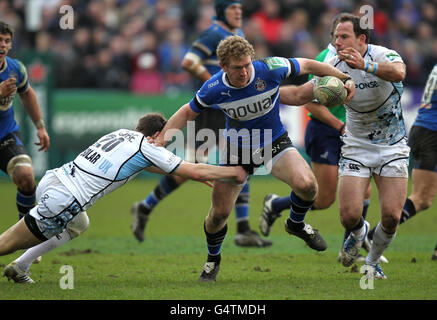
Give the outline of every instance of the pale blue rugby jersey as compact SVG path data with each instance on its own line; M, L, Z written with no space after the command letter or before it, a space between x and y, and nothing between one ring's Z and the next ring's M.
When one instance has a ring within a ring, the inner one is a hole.
M416 119L414 125L424 127L430 130L437 131L437 64L436 64L429 75L423 94L421 102L421 106Z
M401 98L403 91L403 86L402 82L392 82L381 79L377 76L360 69L350 67L344 60L340 60L337 55L325 62L332 65L344 73L352 77L355 83L355 93L353 98L349 102L345 104L346 112L346 136L360 139L360 144L365 143L384 145L393 145L405 139L406 132L401 105ZM395 51L381 46L369 44L363 58L369 60L376 62L393 63L403 63L402 57ZM315 84L319 77L314 77L311 81Z
M73 161L66 164L59 168L53 171L59 179L67 188L81 205L83 210L85 210L95 203L98 199L120 187L138 175L143 169L154 166L169 174L173 173L183 160L163 147L157 147L149 143L143 134L139 132L126 129L120 129L104 136L77 156Z
M225 135L229 142L235 145L238 138L238 146L242 148L258 148L271 143L286 131L280 119L279 112L279 86L281 81L288 77L298 75L300 71L299 63L293 58L272 57L253 61L251 78L247 85L241 88L237 88L230 85L224 72L220 71L204 83L190 103L192 110L198 113L207 108L221 109L226 115L226 130Z

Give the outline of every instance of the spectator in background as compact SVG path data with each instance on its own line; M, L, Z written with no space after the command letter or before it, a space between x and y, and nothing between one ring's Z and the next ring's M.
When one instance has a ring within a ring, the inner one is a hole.
M281 29L284 22L280 14L281 9L280 2L273 0L262 0L260 9L252 15L251 19L259 25L259 29L263 37L270 46L274 46L280 42Z
M110 69L112 69L112 88L128 89L129 85L131 66L131 59L129 54L128 45L127 41L122 37L116 34L111 40L108 48L112 55L111 64L112 65L106 66Z
M90 33L88 29L84 28L78 28L78 30L74 33L73 38L72 48L74 56L72 62L75 66L72 66L70 76L70 85L73 87L95 87L96 85L92 78L87 75L89 75L88 71L93 69L95 67L96 63L93 53L93 50L90 39Z
M89 66L95 62L97 51L106 50L112 37L119 35L128 43L130 64L135 67L139 50L133 48L146 33L153 33L157 38L157 47L168 41L168 37L174 28L181 28L184 33L184 44L189 45L195 40L193 36L200 33L210 25L214 0L164 0L158 1L126 0L60 0L44 1L41 10L41 30L35 33L26 31L26 1L0 0L0 18L10 23L15 29L14 46L16 50L11 54L19 54L21 49L34 48L38 32L48 32L52 37L52 48L55 54L66 58L70 69L75 73L69 80L65 75L66 67L57 68L56 87L98 87L94 79L88 79L86 73L80 72L84 65ZM436 38L437 1L391 0L367 1L356 0L352 1L258 0L244 0L243 5L246 9L243 17L247 25L244 29L247 38L251 43L269 48L266 56L278 55L296 56L295 50L301 49L300 54L309 54L316 50L311 49L309 43L317 45L317 51L321 51L329 40L329 25L334 15L342 11L354 12L359 15L359 10L364 4L371 5L374 11L374 27L372 36L376 44L392 48L398 51L412 71L408 73L405 84L423 86L426 80L426 76L437 58L434 42ZM83 33L82 29L88 30L90 43L95 42L95 31L104 38L103 33L107 35L106 43L96 42L92 56L70 61L68 44L73 42L77 33ZM72 5L75 15L75 30L66 31L59 28L59 7L64 4ZM307 23L300 28L296 24L306 15ZM301 41L306 48L299 49ZM191 88L197 84L191 79ZM407 40L409 45L403 46ZM118 68L114 64L110 68Z
M424 57L422 65L422 70L424 70L428 69L428 70L432 69L435 64L437 64L437 38L434 38L432 41L432 50ZM421 72L424 77L426 77L426 73Z
M149 94L159 94L164 92L164 81L161 74L158 70L158 60L156 54L149 52L145 52L138 55L134 63L134 68L132 73L132 77L130 87L132 92L136 93Z
M156 36L151 32L146 32L137 36L131 45L130 51L133 56L130 86L131 91L135 93L152 94L158 94L164 92L164 80L158 69L159 64L158 62L157 45L158 41Z
M167 38L158 48L158 53L160 66L159 69L165 79L166 91L178 91L183 90L188 91L193 89L190 82L190 76L181 66L181 62L190 47L184 42L184 34L182 29L178 28L174 28L167 36Z
M52 39L50 34L46 32L39 32L36 37L35 46L36 50L40 53L50 53L52 50Z

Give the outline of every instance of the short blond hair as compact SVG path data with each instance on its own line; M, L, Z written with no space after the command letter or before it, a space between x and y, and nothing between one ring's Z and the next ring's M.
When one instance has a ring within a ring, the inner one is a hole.
M220 42L217 48L217 56L220 63L225 66L228 66L230 58L233 57L237 59L244 57L249 56L253 59L255 52L253 46L245 39L239 36L231 36L226 38Z

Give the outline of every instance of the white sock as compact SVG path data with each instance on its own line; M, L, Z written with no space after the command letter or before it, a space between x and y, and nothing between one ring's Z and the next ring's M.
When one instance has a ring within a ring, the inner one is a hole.
M23 270L27 272L29 269L32 263L37 257L41 256L67 242L73 238L66 229L62 233L49 239L42 243L28 249L18 258L15 261L19 267Z
M366 264L374 265L377 264L384 251L390 244L395 237L396 233L387 233L382 226L380 222L376 228L374 233L373 240L370 250L366 258L365 263Z
M351 232L355 238L355 239L362 240L360 241L364 240L364 239L366 232L366 227L364 223L361 228L356 230L351 231Z

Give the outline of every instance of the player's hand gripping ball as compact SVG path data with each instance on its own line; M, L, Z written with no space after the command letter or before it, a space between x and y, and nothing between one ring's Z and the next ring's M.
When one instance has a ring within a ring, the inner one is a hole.
M344 87L344 83L339 79L333 76L325 76L320 78L316 85L314 86L313 91L315 98L323 105L327 107L332 107L337 106L343 104L347 96L347 91Z

